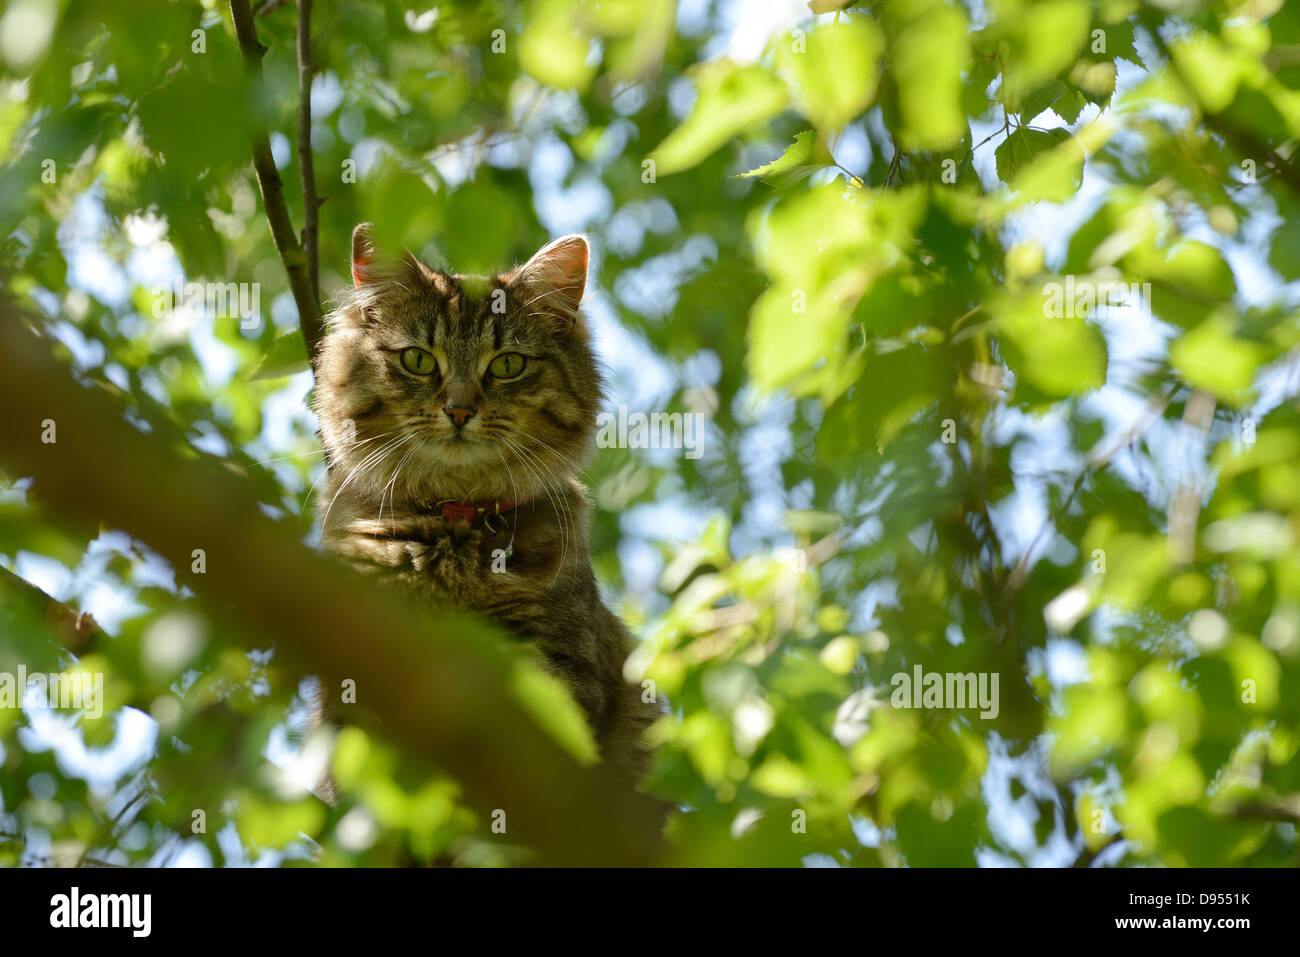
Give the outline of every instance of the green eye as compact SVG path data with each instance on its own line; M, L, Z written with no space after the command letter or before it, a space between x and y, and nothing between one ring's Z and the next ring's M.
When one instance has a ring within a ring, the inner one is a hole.
M517 353L507 353L496 356L490 364L489 369L493 376L500 379L508 379L516 377L521 374L525 366L525 357Z
M437 365L431 354L420 348L412 347L401 351L401 363L406 370L417 375L427 375L433 372Z

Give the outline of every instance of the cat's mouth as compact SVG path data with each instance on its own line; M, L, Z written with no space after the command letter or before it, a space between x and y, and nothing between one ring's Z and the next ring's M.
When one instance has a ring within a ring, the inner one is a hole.
M438 446L444 448L463 449L483 445L481 438L464 430L460 430L438 436Z
M430 445L430 451L445 462L454 465L477 465L496 457L494 445L480 437L462 430L438 436Z

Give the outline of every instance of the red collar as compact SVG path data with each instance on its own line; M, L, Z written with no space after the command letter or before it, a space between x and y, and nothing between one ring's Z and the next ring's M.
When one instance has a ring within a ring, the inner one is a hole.
M427 503L427 507L439 512L445 521L461 521L472 525L480 515L497 516L515 509L522 503L501 499L484 501L456 500L441 500Z

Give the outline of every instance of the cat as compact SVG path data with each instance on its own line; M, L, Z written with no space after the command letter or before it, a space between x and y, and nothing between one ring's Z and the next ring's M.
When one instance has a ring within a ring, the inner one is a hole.
M351 264L354 288L330 317L316 357L315 410L330 472L320 500L323 546L401 585L434 610L448 606L488 616L540 650L545 667L564 681L587 716L602 758L635 783L643 777L651 756L643 732L660 714L622 674L634 640L623 622L602 603L586 546L586 491L576 477L591 453L603 387L586 318L581 311L590 251L582 235L565 236L546 245L522 266L486 278L437 271L410 255L384 256L369 223L353 231ZM332 783L321 789L332 800Z

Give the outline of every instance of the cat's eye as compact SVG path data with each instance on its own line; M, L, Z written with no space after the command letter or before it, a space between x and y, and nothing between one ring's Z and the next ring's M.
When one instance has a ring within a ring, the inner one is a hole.
M404 349L401 353L401 364L409 372L419 375L428 375L436 369L436 363L431 353L419 348L411 347Z
M521 374L525 366L525 357L517 353L505 353L495 357L489 365L489 371L498 379L508 379L516 377Z

